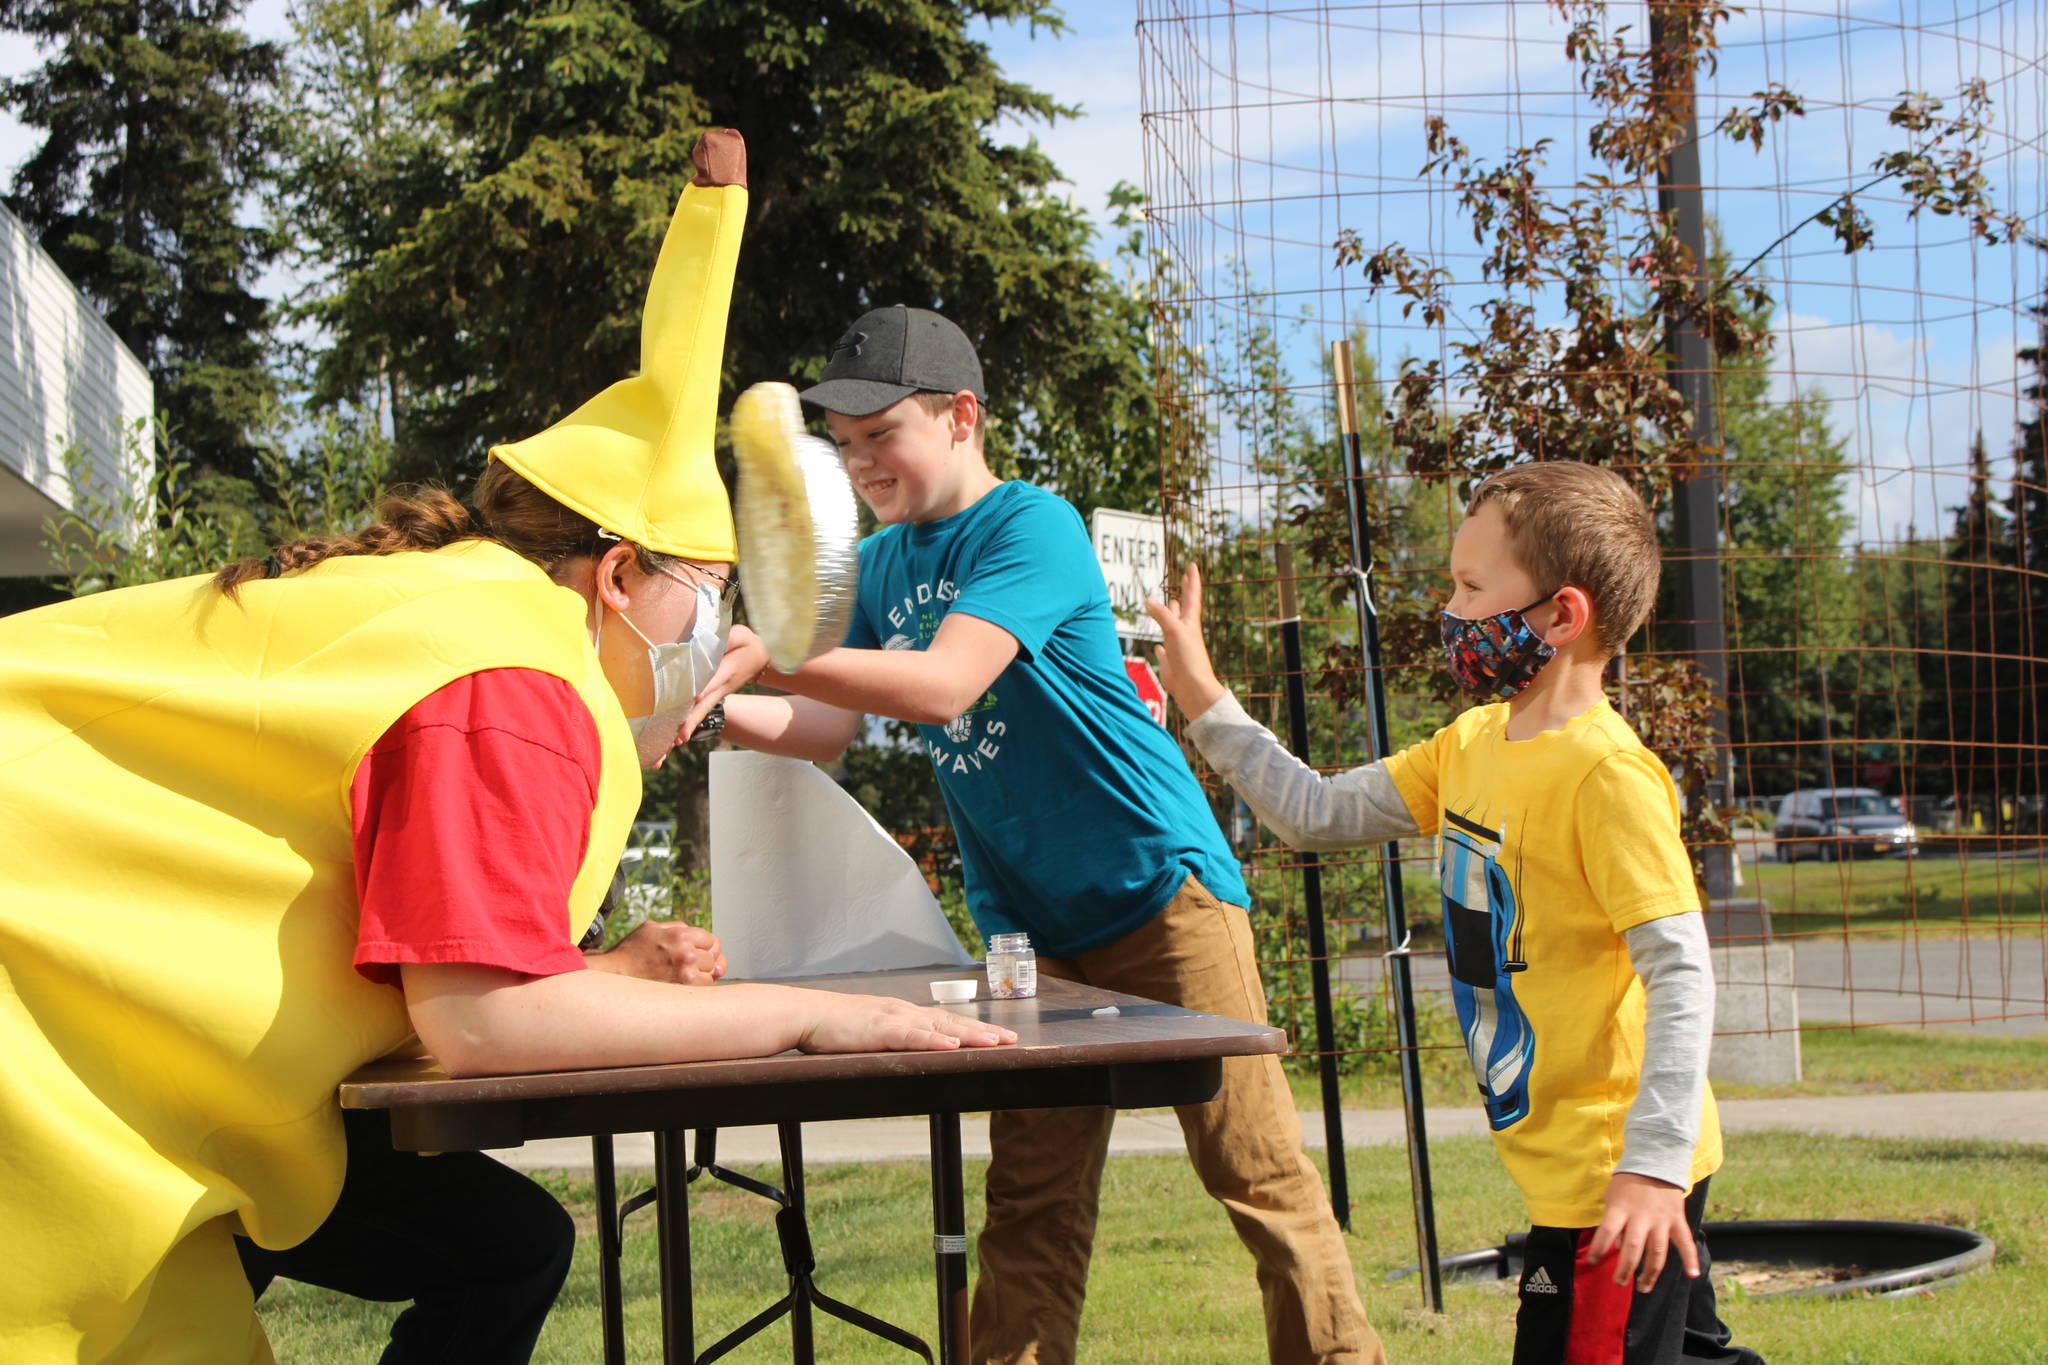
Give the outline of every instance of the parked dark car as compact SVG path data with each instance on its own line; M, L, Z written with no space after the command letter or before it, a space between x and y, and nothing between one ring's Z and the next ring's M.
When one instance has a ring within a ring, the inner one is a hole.
M1789 862L1810 853L1824 861L1861 854L1912 853L1918 846L1918 833L1894 800L1870 788L1801 789L1787 794L1780 802L1773 831L1778 859Z

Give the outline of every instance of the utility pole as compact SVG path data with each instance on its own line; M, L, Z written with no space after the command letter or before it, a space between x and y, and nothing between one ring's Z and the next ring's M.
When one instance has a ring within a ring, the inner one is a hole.
M1674 519L1679 617L1686 648L1709 682L1715 702L1712 724L1716 739L1713 766L1706 783L1707 799L1719 807L1729 802L1728 677L1726 627L1718 540L1721 478L1721 440L1715 403L1712 349L1689 309L1673 308L1666 317L1669 375L1692 412L1691 437L1704 453L1697 467L1674 481ZM1695 109L1694 67L1690 53L1670 52L1667 13L1698 0L1653 0L1649 12L1652 49L1666 55L1657 65L1660 98L1675 117L1678 135L1657 177L1659 208L1696 265L1692 296L1701 299L1709 287L1700 161ZM1734 892L1732 849L1717 845L1702 850L1709 898L1726 901Z

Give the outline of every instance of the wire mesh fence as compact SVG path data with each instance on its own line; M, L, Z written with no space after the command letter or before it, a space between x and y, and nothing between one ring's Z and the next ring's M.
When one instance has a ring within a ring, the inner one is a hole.
M2047 7L2031 4L1623 5L1540 0L1251 6L1215 0L1140 0L1138 11L1154 332L1164 427L1161 486L1177 559L1202 564L1218 668L1255 715L1286 736L1280 547L1299 576L1310 761L1331 772L1369 760L1355 591L1368 582L1385 645L1380 670L1394 746L1420 740L1456 714L1435 643L1450 536L1471 486L1488 471L1525 459L1584 458L1624 471L1658 511L1667 584L1652 620L1612 669L1611 695L1680 781L1723 977L1716 1065L1741 1039L1878 1023L2020 1032L2048 1029L2048 746L2041 684L2048 651L2048 459L2041 440L2048 381ZM1375 848L1322 856L1319 872L1339 995L1332 1046L1348 1068L1391 1077L1394 1037L1385 986L1384 879L1407 887L1425 1049L1463 1066L1445 1006L1433 851L1411 840L1391 864ZM1250 876L1276 1015L1311 1052L1303 863L1211 784ZM1371 564L1350 564L1330 349L1352 343Z

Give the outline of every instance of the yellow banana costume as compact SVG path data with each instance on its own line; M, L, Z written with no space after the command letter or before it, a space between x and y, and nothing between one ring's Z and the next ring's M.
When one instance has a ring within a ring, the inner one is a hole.
M431 552L331 558L297 575L245 583L236 602L199 577L116 591L0 619L0 834L7 848L0 921L0 1361L218 1365L270 1359L230 1237L242 1232L266 1247L292 1246L320 1225L340 1188L344 1153L333 1088L351 1069L404 1043L411 1031L400 991L365 981L351 966L357 926L349 787L363 754L403 712L446 683L486 668L534 668L568 681L591 711L601 737L603 780L562 930L573 943L598 905L639 802L640 774L624 716L591 646L585 600L506 547L474 540ZM746 195L742 186L690 187L683 195L656 269L643 326L643 369L540 435L493 452L563 503L648 549L720 561L733 557L731 510L711 459L723 331Z

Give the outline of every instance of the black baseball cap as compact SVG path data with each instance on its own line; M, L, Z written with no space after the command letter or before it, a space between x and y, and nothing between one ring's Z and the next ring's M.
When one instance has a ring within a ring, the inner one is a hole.
M960 328L934 311L895 305L863 314L834 345L820 382L800 393L801 400L832 412L859 418L882 410L914 393L971 391L985 405L986 397L981 367L971 342Z

